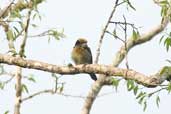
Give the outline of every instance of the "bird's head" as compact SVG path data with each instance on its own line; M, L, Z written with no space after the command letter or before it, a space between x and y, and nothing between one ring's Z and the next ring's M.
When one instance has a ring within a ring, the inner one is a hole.
M83 45L81 46L87 45L87 40L84 38L80 38L76 41L75 46L80 46Z

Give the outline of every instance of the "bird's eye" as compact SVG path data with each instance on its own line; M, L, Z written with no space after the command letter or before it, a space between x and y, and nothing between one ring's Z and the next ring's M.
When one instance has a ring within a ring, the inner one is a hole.
M77 40L75 45L80 45L82 43L78 40Z

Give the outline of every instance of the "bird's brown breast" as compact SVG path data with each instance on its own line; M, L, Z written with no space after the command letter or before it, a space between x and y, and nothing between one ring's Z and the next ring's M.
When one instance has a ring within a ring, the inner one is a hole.
M77 64L84 64L88 63L91 64L92 62L92 56L90 52L89 54L89 51L82 47L77 47L76 45L73 49L72 54L72 58L76 65Z

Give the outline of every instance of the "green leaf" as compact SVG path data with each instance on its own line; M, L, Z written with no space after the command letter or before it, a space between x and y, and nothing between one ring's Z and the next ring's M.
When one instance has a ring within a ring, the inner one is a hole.
M145 111L147 107L147 102L145 100L144 104L143 111Z
M168 1L167 0L164 0L159 2L161 5L167 5L168 3Z
M34 20L35 20L37 13L34 13L34 14L32 18Z
M14 27L14 33L13 31L14 39L15 41L17 36L19 33L20 35L20 33L17 27L14 26L13 29Z
M141 92L137 95L136 99L138 99L144 95L145 95L145 92Z
M127 83L127 87L128 91L132 91L130 90L134 89L134 81L132 80L128 80Z
M114 38L116 38L117 34L116 29L115 30L114 28L113 33Z
M158 108L159 108L160 98L158 95L156 98L156 103Z
M167 59L166 61L171 64L171 60Z
M136 34L137 32L137 38L141 37L140 36L140 34L138 30L137 30Z
M34 20L38 18L41 22L41 20L42 18L38 10L35 10L35 11L32 18Z
M4 69L3 65L0 65L0 74L4 73Z
M24 29L25 28L25 24L21 22L19 22L21 28Z
M37 9L38 4L42 3L42 2L46 0L30 0L33 2L33 6L36 11Z
M0 89L2 89L3 91L4 87L4 83L0 82Z
M59 93L62 93L64 88L63 86L59 88Z
M137 95L138 90L138 86L137 86L135 87L134 87L133 91L134 89L134 95Z
M15 26L13 27L18 34L20 33L18 29L19 28L16 28Z
M119 79L112 78L112 84L115 88L116 92L120 81Z
M171 91L171 82L169 83L167 89L169 94Z
M9 114L9 110L8 110L3 113L5 114Z
M171 46L171 37L167 37L164 42L164 46L166 46L166 47L167 53L168 51Z
M38 27L36 24L31 24L31 26L35 28Z
M35 84L36 80L34 78L32 74L30 74L30 77L29 75L28 80L34 82Z
M61 87L58 88L60 94L61 92L62 94L64 87L64 83L62 83Z
M27 86L24 84L22 84L22 91L26 91L24 92L29 93Z
M137 32L133 29L132 35L133 39L133 40L137 40L138 38Z
M49 31L48 29L48 35L51 36L52 36L57 40L61 39L59 38L64 38L65 36L63 32L64 32L64 28L61 32L58 32L58 31L54 29L50 29Z
M163 7L162 5L161 14L162 18L163 17L167 15L167 11L168 9L166 5L164 5Z
M20 13L20 10L18 9L14 9L16 10L12 10L10 14L11 14L10 17L13 18L21 18L22 17Z
M141 96L141 97L138 102L140 104L142 104L143 100L144 102L145 95Z
M160 38L159 43L160 44L161 43L164 37L164 35Z

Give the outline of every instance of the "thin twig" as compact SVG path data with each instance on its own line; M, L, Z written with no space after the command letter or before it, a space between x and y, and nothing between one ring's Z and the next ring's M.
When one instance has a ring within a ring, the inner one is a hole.
M164 88L161 88L153 92L148 94L148 96L152 96L152 95L161 91L165 89L167 89L167 87L162 87Z
M110 33L112 32L107 31L105 32L111 35L117 39L123 42L124 44L125 41L118 36L114 34Z
M58 77L55 77L55 88L54 92L57 92L58 81Z
M45 31L41 33L36 35L32 35L28 36L29 38L38 37L42 37L50 34L50 32L49 34L50 30L46 30L48 31Z
M22 102L30 99L43 93L53 93L53 90L52 89L48 89L46 90L40 91L33 94L29 96L22 99L21 100L20 102Z
M31 38L38 37L43 37L49 35L47 36L52 36L58 39L59 37L62 38L66 36L63 34L63 30L60 32L57 31L56 28L52 28L52 29L47 30L43 32L36 35L31 35L27 37Z
M11 77L5 81L4 81L0 83L7 84L10 82L11 82L14 77L13 76Z
M21 36L24 31L24 28L22 28L22 29L15 37L16 40L19 36Z
M117 6L124 4L122 3L126 3L126 2L125 0L117 4Z
M18 23L16 22L21 23L21 21L17 21L5 20L0 20L0 22L9 22L7 23L11 22L15 22Z
M125 24L130 26L135 29L139 29L136 27L135 26L135 25L131 23L125 22L120 22L116 21L115 23L115 21L111 21L110 23L115 24L125 25Z
M118 5L119 0L116 0L115 3L114 7L111 13L105 26L100 37L97 50L96 49L97 54L96 52L96 57L94 63L97 64L99 60L100 52L100 51L102 44L105 33L106 32L109 25L112 19L113 15L116 10L116 8Z
M28 33L28 29L30 21L30 17L32 9L31 8L28 12L28 14L25 28L24 29L25 34L21 45L20 48L19 55L22 57L24 57L24 54L26 42Z
M88 97L81 95L73 95L65 93L56 92L51 89L47 89L45 90L44 90L34 93L33 94L26 97L20 100L22 101L19 102L23 102L33 98L39 95L47 93L56 94L61 95L66 97L79 98L84 99ZM98 98L101 97L109 95L115 93L113 91L111 92L104 93L102 94L97 96Z
M125 16L123 16L125 24L124 29L124 34L125 38L124 36L125 40L125 44L124 42L125 48L125 50L128 54L127 41L127 26L126 22L127 24ZM125 65L126 63L126 68L129 69L128 58L127 54L126 55L125 58L126 61ZM127 74L126 73L126 75L127 75Z
M15 78L16 76L16 95L15 100L16 98L15 103L14 110L14 114L20 114L21 102L20 102L22 95L22 67L17 66L16 73ZM18 57L24 57L25 49L26 42L27 38L28 30L30 19L30 17L32 9L31 8L28 12L26 23L26 26L24 28L25 33L23 39L22 44L21 44L19 53Z

